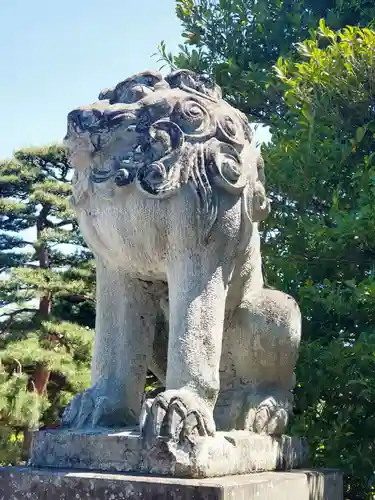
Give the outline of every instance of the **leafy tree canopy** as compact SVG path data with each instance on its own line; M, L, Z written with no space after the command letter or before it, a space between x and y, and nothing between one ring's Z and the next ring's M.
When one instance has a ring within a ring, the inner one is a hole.
M285 56L294 52L297 43L309 37L311 31L317 28L319 19L323 18L331 28L336 30L349 25L368 26L375 18L375 3L371 0L176 0L176 13L182 24L185 43L180 46L180 53L176 55L169 54L163 42L159 48L162 57L173 67L185 68L205 72L213 76L222 88L227 99L237 106L254 120L269 123L273 114L283 114L282 94L277 86L271 84L274 80L272 68L280 56Z
M375 467L374 453L375 321L375 235L373 222L375 218L375 31L352 27L336 32L328 29L322 19L318 32L309 40L298 45L297 57L277 60L276 75L285 111L284 117L274 117L271 127L272 142L262 149L267 167L268 188L273 202L273 213L264 226L264 253L268 279L270 283L294 295L301 306L303 317L303 345L297 372L297 414L293 430L308 437L313 461L316 465L342 468L346 475L346 499L372 499Z

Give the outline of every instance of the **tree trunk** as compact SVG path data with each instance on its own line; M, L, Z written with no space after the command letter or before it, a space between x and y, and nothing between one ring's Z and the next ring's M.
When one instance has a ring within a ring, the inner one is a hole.
M50 376L50 371L46 369L41 365L37 365L33 376L35 387L36 392L41 396L45 394L49 380Z

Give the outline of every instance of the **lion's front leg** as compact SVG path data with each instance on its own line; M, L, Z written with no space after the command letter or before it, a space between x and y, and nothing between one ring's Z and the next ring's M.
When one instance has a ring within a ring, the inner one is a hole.
M119 270L107 268L100 260L97 264L97 297L96 330L92 368L92 385L88 390L76 396L65 411L63 417L63 424L70 427L134 425L138 423L142 396L144 391L148 360L151 354L155 325L156 308L154 295L147 289L146 284L136 279L132 279Z
M174 258L168 269L169 303L170 314L169 323L168 361L166 381L166 391L158 395L148 409L148 413L143 426L143 435L149 440L159 436L164 436L175 440L179 440L197 435L213 435L215 431L213 412L219 389L219 372L226 294L226 283L225 270L216 252L201 249L198 251L182 252Z

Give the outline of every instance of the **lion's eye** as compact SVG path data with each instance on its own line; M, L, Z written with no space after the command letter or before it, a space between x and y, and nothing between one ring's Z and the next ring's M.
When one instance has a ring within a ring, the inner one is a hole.
M91 127L95 125L99 122L99 117L92 111L83 111L80 118L81 123L83 128L86 129Z

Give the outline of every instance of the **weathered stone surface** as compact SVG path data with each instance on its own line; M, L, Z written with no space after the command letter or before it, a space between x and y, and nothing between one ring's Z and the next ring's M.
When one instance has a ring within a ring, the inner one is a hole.
M252 131L245 115L222 100L220 89L206 78L188 71L177 70L164 78L159 72L147 71L136 75L101 93L97 102L69 112L65 141L75 173L72 184L72 202L83 236L95 255L97 271L97 297L96 328L91 387L75 397L64 413L63 424L69 428L140 425L147 444L161 436L175 443L234 429L279 436L284 433L292 407L292 392L295 382L294 372L300 340L301 320L298 306L292 298L278 291L264 288L258 225L270 212L264 185L264 164L256 149ZM147 368L155 373L166 390L142 406Z
M0 468L0 500L165 500L343 500L342 477L339 472L330 470L312 471L261 473L216 479L189 480L148 476L117 475L100 473L42 470L27 468Z
M279 438L242 431L234 431L226 433L217 433L215 437L198 438L193 445L185 442L180 445L163 438L154 441L150 447L144 447L138 432L129 430L80 430L60 431L55 430L36 433L33 440L30 464L36 467L47 467L126 472L145 472L180 477L213 477L238 474L245 474L258 471L285 470L307 466L307 446L305 440L284 436Z

